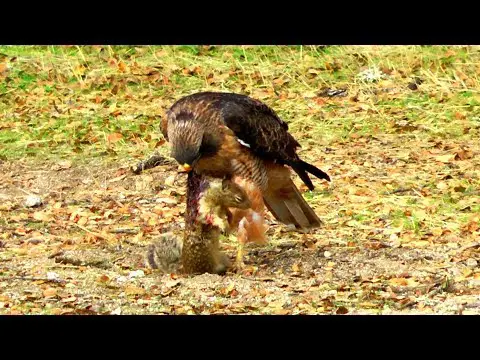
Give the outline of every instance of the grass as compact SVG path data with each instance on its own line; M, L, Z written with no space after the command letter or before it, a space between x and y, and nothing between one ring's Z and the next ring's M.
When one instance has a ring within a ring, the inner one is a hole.
M462 136L463 129L455 117L458 111L474 114L479 107L478 76L475 61L480 55L477 47L328 47L321 49L312 46L216 47L192 46L162 47L81 47L1 46L0 52L6 55L10 69L2 75L4 79L0 88L0 111L4 116L0 155L2 159L37 158L74 158L81 160L84 152L97 156L141 156L153 150L160 137L157 129L161 114L179 97L201 90L235 91L251 95L267 102L291 125L292 132L300 134L301 140L321 138L323 144L347 139L353 134L365 135L381 132L396 132L388 123L406 117L410 122L425 124L426 131L449 138ZM328 101L320 107L315 102L322 87L349 88L349 97ZM371 67L386 69L395 75L374 83L365 82L358 77L360 70ZM413 75L424 79L420 91L403 90ZM125 141L109 144L106 137L113 132L123 133ZM360 92L362 107L358 109L350 98ZM401 95L384 91L390 88L402 88ZM444 103L445 97L449 98L447 111Z
M267 103L289 124L291 133L303 145L299 155L330 173L334 185L317 182L315 191L303 193L325 223L325 230L335 239L360 246L370 240L410 242L427 238L432 247L447 242L473 240L479 233L466 225L480 222L478 196L480 185L478 174L480 147L478 143L480 132L480 46L468 46L154 46L136 47L114 46L0 46L0 91L0 160L8 162L49 163L67 159L78 165L99 162L107 165L133 162L157 150L164 154L168 153L159 130L160 121L166 110L180 97L199 91L230 91L249 95ZM346 96L326 97L321 95L325 88L348 90ZM25 228L40 229L44 223L24 222ZM367 71L383 75L376 78L366 78ZM0 217L0 225L9 223ZM420 81L416 88L411 84Z

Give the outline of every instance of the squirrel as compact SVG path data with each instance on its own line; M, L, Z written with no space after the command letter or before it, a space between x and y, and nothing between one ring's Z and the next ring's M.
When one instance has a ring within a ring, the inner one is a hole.
M185 228L183 241L171 233L164 233L160 239L149 245L146 256L147 266L167 272L200 273L206 272L220 274L224 274L231 264L226 254L222 253L219 248L219 238L222 233L228 234L232 220L232 214L229 208L240 209L247 209L251 207L250 201L245 191L238 185L230 181L209 178L190 172L188 176L187 197L187 207L185 215Z

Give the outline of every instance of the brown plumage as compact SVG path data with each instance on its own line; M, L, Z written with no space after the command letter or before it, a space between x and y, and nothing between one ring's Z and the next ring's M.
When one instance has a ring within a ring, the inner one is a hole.
M266 224L264 215L265 207L262 194L258 186L250 180L238 177L233 177L232 182L244 190L246 195L250 202L250 208L246 209L238 208L231 209L232 215L229 222L231 230L236 232L236 236L238 243L238 248L236 262L237 269L244 267L243 258L243 251L245 244L252 242L257 244L264 245L267 243L266 232L268 228Z
M171 155L182 165L198 173L214 177L231 179L235 177L248 180L255 184L262 195L265 203L276 219L286 224L293 224L300 228L316 227L320 225L320 220L304 199L290 178L290 171L286 166L292 168L312 191L314 187L307 172L321 179L330 180L329 176L321 170L301 160L295 150L301 145L288 133L288 125L278 117L274 111L265 104L244 95L225 93L203 92L184 97L173 104L162 124L162 132L171 145Z

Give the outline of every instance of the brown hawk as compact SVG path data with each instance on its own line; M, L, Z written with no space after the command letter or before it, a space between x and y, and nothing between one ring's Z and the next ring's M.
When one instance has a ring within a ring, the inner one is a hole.
M307 172L321 179L331 180L326 173L314 166L300 159L296 151L300 145L288 131L288 124L281 120L273 110L263 103L247 96L231 93L201 92L181 98L171 106L161 126L162 133L171 146L171 156L188 171L193 169L198 174L227 179L245 179L256 185L262 195L266 205L276 219L286 224L293 224L298 228L306 228L320 226L320 220L304 199L291 179L289 167L295 171L311 191L315 188Z

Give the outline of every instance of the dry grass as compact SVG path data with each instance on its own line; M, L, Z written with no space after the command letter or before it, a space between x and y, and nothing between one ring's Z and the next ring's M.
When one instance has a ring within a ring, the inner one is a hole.
M233 47L182 46L178 47L2 47L0 59L0 145L2 206L0 210L4 250L0 250L4 276L20 273L22 251L32 255L28 259L41 265L47 261L42 251L32 251L25 241L34 234L52 239L48 246L86 246L94 252L99 243L85 243L90 237L75 226L60 225L76 211L87 214L82 226L100 233L113 224L143 229L143 238L134 238L141 244L147 244L165 225L150 205L138 202L147 197L167 197L179 202L168 211L177 224L181 224L182 195L175 194L178 188L165 181L170 171L123 177L121 167L157 150L164 154L169 153L157 128L163 112L178 98L201 90L230 91L251 95L272 106L290 125L291 132L302 145L301 156L329 172L334 184L316 181L317 190L304 194L325 223L324 228L307 236L286 234L276 227L271 230L271 251L291 237L303 246L297 255L282 250L264 267L259 257L251 254L249 260L256 276L268 275L289 282L278 274L303 273L291 281L311 287L310 280L320 281L321 292L339 291L332 303L319 305L304 294L297 298L303 305L291 311L297 313L336 312L342 305L355 312L389 312L399 300L392 295L397 285L410 287L416 302L405 302L413 312L445 312L441 302L452 304L478 294L478 249L471 247L479 236L480 100L480 46L377 46L315 47L311 46ZM415 287L432 282L429 271L455 282L458 287L428 299L415 298ZM35 211L21 207L24 194L19 188L50 199L41 211L52 215L53 223L33 219ZM372 302L359 295L367 285L353 281L356 275L385 287L372 290L383 294ZM50 170L63 159L74 162L70 171ZM287 311L274 309L255 303L255 312L266 313ZM346 96L323 96L330 89L346 89ZM89 193L111 199L88 205ZM198 285L194 279L185 280L184 291L194 291ZM230 274L218 283L230 280L241 288L245 283ZM286 296L280 285L273 292L272 298ZM171 301L188 304L188 295L180 296ZM71 198L82 199L79 204L65 206ZM130 309L126 305L125 312L141 312L144 307ZM129 205L139 210L125 217ZM126 235L115 235L120 240L132 240ZM223 311L230 313L239 310L228 306ZM60 201L65 212L53 208ZM345 283L350 285L350 293L343 293ZM301 262L309 271L297 271ZM329 258L322 257L325 250L331 253ZM183 309L167 307L174 313ZM234 248L226 241L227 252ZM355 300L344 300L353 293ZM146 312L156 311L153 304ZM87 217L102 216L109 220Z

